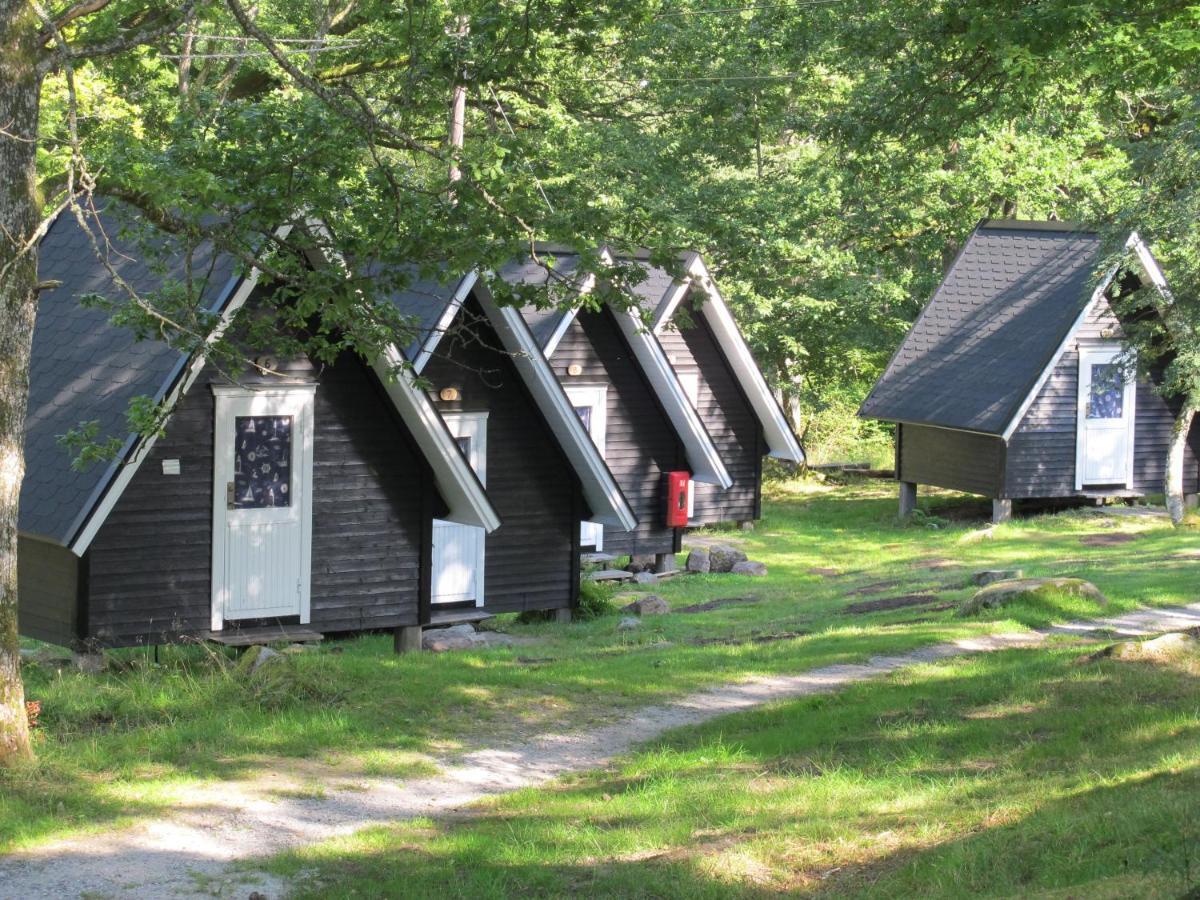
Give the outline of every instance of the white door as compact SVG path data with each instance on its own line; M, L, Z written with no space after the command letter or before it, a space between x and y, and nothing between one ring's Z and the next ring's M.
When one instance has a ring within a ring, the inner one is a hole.
M590 435L601 456L606 454L607 385L571 385L564 388L568 398ZM581 525L581 547L590 547L597 551L603 550L603 536L604 528L602 524L583 521Z
M212 629L220 631L228 620L298 616L302 624L310 621L310 582L314 385L258 390L214 387L215 401L212 597Z
M485 532L482 528L439 520L433 522L433 540L432 603L439 604L474 602L476 606L484 606L484 566ZM486 433L487 413L443 413L443 419L482 484L486 487L486 462L487 446Z
M677 376L683 390L694 410L699 414L699 372L678 372ZM688 486L687 513L689 520L694 517L695 497L696 492L694 480L689 479Z
M1080 347L1080 358L1076 472L1076 487L1121 485L1131 487L1136 387L1135 379L1127 369L1120 345L1106 345L1098 347Z

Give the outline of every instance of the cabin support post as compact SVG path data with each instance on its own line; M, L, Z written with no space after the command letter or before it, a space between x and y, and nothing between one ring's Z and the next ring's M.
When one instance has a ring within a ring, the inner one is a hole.
M401 654L411 652L419 652L422 648L422 626L402 626L394 629L394 653Z
M1013 501L1010 499L1003 499L995 498L992 502L992 523L999 524L1009 521L1012 517Z
M559 608L554 611L554 618L555 622L563 624L569 624L572 620L572 609L563 607L565 608Z
M753 519L746 520L742 520L738 522L738 529L745 532L753 531L755 527L755 523Z
M1184 503L1185 509L1197 509L1200 505L1200 494L1193 493L1184 495Z
M676 557L674 553L660 553L655 555L655 563L654 572L661 573L672 572L676 570Z
M917 494L917 484L913 482L900 481L899 484L899 518L904 519L910 518L916 508Z

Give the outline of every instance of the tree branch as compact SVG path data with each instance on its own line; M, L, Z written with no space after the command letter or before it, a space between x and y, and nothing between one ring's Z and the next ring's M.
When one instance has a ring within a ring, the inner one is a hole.
M162 21L142 27L107 40L62 47L64 52L45 56L38 64L38 72L43 75L54 71L65 62L90 59L117 54L141 45L148 44L178 29L190 16L198 0L184 0L181 4ZM51 31L58 31L56 25Z

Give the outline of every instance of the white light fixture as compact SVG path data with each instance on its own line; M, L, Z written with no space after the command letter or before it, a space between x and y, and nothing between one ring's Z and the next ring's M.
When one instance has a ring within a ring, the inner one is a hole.
M579 364L575 363L568 366L567 372L570 377L577 377L583 374L583 367Z
M448 387L440 390L438 395L440 400L446 402L452 402L459 399L459 392L456 388Z

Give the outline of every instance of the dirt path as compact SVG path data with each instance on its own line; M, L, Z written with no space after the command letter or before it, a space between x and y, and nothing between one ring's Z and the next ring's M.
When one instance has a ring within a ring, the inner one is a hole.
M286 886L265 875L232 870L230 864L347 834L371 825L423 816L444 815L487 796L544 783L562 774L594 769L669 730L772 702L832 691L909 666L963 655L1038 644L1046 634L1023 632L952 641L893 656L876 657L865 663L828 666L789 676L758 677L704 691L672 703L649 707L603 727L576 733L541 735L521 743L469 753L435 777L409 781L348 777L345 773L297 761L253 781L223 782L189 790L172 814L120 831L56 842L0 860L0 898L17 900L78 897L249 897L253 891L272 899L286 894ZM1199 603L1186 607L1145 610L1113 618L1056 626L1051 633L1082 634L1104 628L1125 636L1200 626Z

